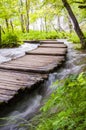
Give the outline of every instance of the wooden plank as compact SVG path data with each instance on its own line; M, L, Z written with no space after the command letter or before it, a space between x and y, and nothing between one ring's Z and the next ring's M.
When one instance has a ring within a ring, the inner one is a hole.
M0 71L0 103L2 102L6 102L10 100L10 99L14 97L15 93L16 95L20 89L23 89L33 87L31 86L37 84L37 82L41 82L42 81L46 78L47 78L47 74L46 76L44 75L31 73L27 73L15 71L3 70L2 68Z
M10 99L6 98L3 98L5 97L0 96L0 103L6 102Z
M59 41L52 39L54 40L49 39L51 40L39 40L41 41L37 40L25 40L22 42L26 43L30 43L34 44L38 43L43 44L43 43L52 44L63 44L65 42L57 42Z
M38 47L42 47L45 48L43 47L50 48L66 48L68 47L64 44L42 44Z
M0 89L3 89L13 91L18 91L20 88L25 87L20 85L18 84L19 85L14 84L16 85L10 84L7 82L4 83L0 83ZM7 85L6 86L6 84L7 84Z
M17 80L21 80L23 77L23 80L29 79L29 78L34 80L37 79L35 80L40 80L40 77L44 77L42 78L45 79L47 78L47 75L41 74L43 75L39 74L29 73L25 72L27 73L21 71L20 73L17 71L8 71L4 69L0 69L0 75L1 77L8 76L9 78L13 78L14 79L15 78Z
M59 57L55 56L50 56L38 55L40 56L34 55L27 55L25 56L20 58L16 60L11 61L7 63L2 64L1 63L0 68L12 70L23 71L33 72L42 73L46 73L51 71L63 61L64 61L64 56L57 56ZM32 77L34 77L33 75Z
M63 44L65 42L59 42L55 40L41 40L40 43L43 44Z
M13 96L6 95L2 94L0 94L0 99L6 101L10 100Z
M22 42L27 43L39 43L41 41L37 40L25 40Z
M4 88L5 89L0 88L0 94L9 95L10 96L16 94L16 91L7 90Z
M34 55L45 55L58 56L65 56L67 51L67 49L65 48L42 48L40 47L36 49L26 53L27 54L31 55L29 54Z
M46 40L25 40L22 42L26 43L30 43L34 44L32 43L36 44L35 43L47 42L51 41L49 42L53 41L51 42L56 41L57 43L57 40L53 39L52 40L50 39ZM62 43L63 43L63 42L62 41Z

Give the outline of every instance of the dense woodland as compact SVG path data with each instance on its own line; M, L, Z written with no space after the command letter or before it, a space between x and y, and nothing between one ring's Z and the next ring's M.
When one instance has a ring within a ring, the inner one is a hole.
M56 39L63 38L67 39L77 44L79 49L86 49L86 0L0 0L0 48L11 47L16 47L20 46L21 43L22 45L24 40L31 40ZM58 86L58 89L53 93L51 95L49 99L46 103L41 110L41 114L37 117L27 124L30 130L82 130L86 130L86 98L85 100L86 94L86 73L84 72L80 73L82 74L72 75L65 79L61 81L57 81L53 84ZM64 23L62 27L61 21L61 17L63 17L64 21ZM66 23L68 30L63 27ZM38 28L35 27L37 26Z
M27 40L32 39L47 39L64 38L68 38L73 41L76 42L81 42L83 48L85 48L86 44L85 34L86 24L86 14L85 16L86 10L86 1L84 0L60 0L50 0L52 1L46 0L36 0L38 1L32 0L14 0L16 1L10 0L1 0L0 3L0 22L1 28L2 38L0 38L1 42L1 47L7 47L5 46L12 47L17 46L17 41ZM67 31L61 26L61 22L60 18L63 16L64 18L64 22L65 20L64 26L66 22L68 25L69 31ZM36 28L37 24L41 25L40 26L39 29ZM53 21L57 21L57 23L55 22ZM47 37L46 35L47 32ZM34 24L35 22L35 26Z

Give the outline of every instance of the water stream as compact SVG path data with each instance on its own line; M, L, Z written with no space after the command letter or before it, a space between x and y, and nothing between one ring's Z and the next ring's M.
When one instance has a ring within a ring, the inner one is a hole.
M39 45L39 43L37 44L24 43L24 44L17 48L12 48L14 49L8 48L4 49L0 49L0 64L6 62L10 61L14 59L16 59L25 55L25 53L32 50L37 48Z
M36 90L32 91L21 99L21 101L16 103L14 107L9 108L9 112L6 113L8 114L3 115L3 117L7 117L6 119L0 120L0 125L4 125L1 127L0 126L0 130L26 130L28 129L24 126L21 127L22 122L23 123L27 123L27 119L28 120L37 114L38 111L43 102L43 101L47 96L48 95L52 92L52 88L50 87L54 81L56 81L58 78L59 80L64 78L71 74L78 73L83 72L81 71L86 71L86 51L77 51L73 49L73 44L72 44L66 40L65 39L61 39L61 41L64 41L68 46L67 60L66 61L63 66L59 68L54 72L49 74L49 76L48 80L39 86L38 87ZM58 41L60 41L59 39Z

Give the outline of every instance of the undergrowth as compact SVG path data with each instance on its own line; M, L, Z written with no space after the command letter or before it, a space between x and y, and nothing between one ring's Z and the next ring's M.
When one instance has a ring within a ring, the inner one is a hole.
M30 29L29 33L23 33L19 30L13 30L15 31L11 31L7 32L7 30L4 35L2 32L2 43L0 44L0 48L11 47L9 48L13 47L17 47L21 44L22 44L24 40L43 40L52 39L50 40L55 39L68 39L68 40L73 42L75 45L76 43L75 48L76 48L80 49L81 47L80 41L77 35L75 34L77 33L72 32L71 34L67 32L62 31L62 32L57 31L59 32L53 31L47 32L43 31L43 32L31 30ZM86 32L85 35L86 37Z
M6 32L6 33L2 35L2 40L0 44L0 48L10 48L17 47L21 44L18 43L18 35L14 34L16 33L10 32Z
M64 80L64 81L54 83L54 87L55 86L57 85L58 87L51 95L49 99L41 109L42 113L38 118L37 116L33 122L32 120L32 125L30 126L34 126L29 129L33 130L86 130L86 73L82 73L78 75L72 75Z

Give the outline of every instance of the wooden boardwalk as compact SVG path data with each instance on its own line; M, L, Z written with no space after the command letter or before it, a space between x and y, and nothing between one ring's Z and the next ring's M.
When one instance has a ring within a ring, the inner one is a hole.
M26 88L30 89L30 88L36 84L41 82L49 76L47 74L52 71L57 67L60 66L65 59L66 51L67 53L67 48L65 44L56 42L57 41L40 41L41 45L36 49L26 53L26 55L15 60L10 61L6 63L0 64L0 102L7 102L11 99L17 94L20 89L24 90Z
M10 99L14 97L15 93L16 95L20 89L24 90L26 88L30 89L32 86L40 82L41 81L42 81L48 77L45 75L38 74L28 73L21 72L8 70L4 70L0 69L0 102L4 102L4 101L6 102L10 100Z

